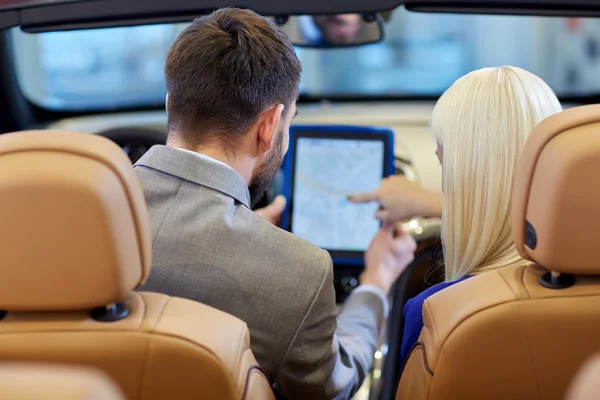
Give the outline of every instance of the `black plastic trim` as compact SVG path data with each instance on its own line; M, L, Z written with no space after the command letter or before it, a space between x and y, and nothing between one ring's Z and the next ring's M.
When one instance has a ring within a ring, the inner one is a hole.
M495 15L537 16L556 17L595 17L600 16L600 11L596 8L591 8L578 10L566 9L541 9L523 7L523 8L484 8L470 7L458 8L430 5L432 6L414 6L406 5L408 11L423 13L436 13L459 14Z
M108 306L96 308L91 311L91 317L95 320L101 322L115 322L124 319L129 315L129 311L127 307L122 303L116 303L111 306Z
M108 26L116 26L129 25L134 21L153 20L158 22L178 17L185 17L192 18L222 7L233 6L251 9L263 15L285 15L353 13L369 13L393 10L402 4L403 0L375 0L367 2L360 0L331 0L325 1L319 0L285 1L261 0L239 0L234 3L228 0L168 0L156 1L138 0L100 0L96 1L81 1L66 3L49 4L20 10L20 24L27 29L35 27L39 30L52 30L55 25L63 28L67 25L83 27L87 24L92 24L103 22Z
M539 282L543 287L556 290L559 289L564 289L570 287L574 285L576 280L574 275L562 273L555 276L552 272L548 272L540 277Z
M2 4L0 4L0 12L8 11L13 10L19 10L48 4L51 1L55 3L66 3L76 1L82 1L80 0L4 0Z
M445 13L478 14L519 15L558 16L571 17L575 16L586 17L592 17L600 15L600 2L596 0L565 0L561 1L551 0L464 0L460 1L450 0L406 0L405 5L408 10L416 12Z
M16 11L11 11L7 12L0 12L0 30L2 30L14 27L19 25L19 13Z
M25 129L33 124L35 120L30 103L27 101L20 88L14 62L13 49L13 43L10 30L0 31L0 80L1 84L0 97L0 132L4 133L6 132L19 131Z
M537 246L537 233L535 229L532 224L528 221L526 221L525 228L525 245L532 250L534 250Z
M50 31L54 32L61 31L70 31L84 29L94 29L111 28L118 25L123 27L134 26L160 24L175 23L183 23L190 22L201 14L196 13L188 15L183 15L168 17L156 17L118 20L118 23L114 20L109 20L89 22L69 23L64 23L56 25L28 25L22 26L22 30L28 33L42 33Z

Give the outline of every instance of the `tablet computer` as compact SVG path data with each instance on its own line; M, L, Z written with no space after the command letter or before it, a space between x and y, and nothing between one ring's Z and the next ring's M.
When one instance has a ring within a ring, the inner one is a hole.
M379 206L375 203L359 204L350 203L347 198L350 195L374 190L379 187L382 179L394 173L394 136L391 130L385 129L349 126L293 126L290 130L290 145L283 164L284 180L283 193L288 200L288 207L282 216L281 227L330 252L335 264L363 264L364 253L380 227L380 222L373 217Z

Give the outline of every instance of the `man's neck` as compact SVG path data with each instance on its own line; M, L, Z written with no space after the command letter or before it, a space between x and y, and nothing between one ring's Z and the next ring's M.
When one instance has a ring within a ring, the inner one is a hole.
M172 143L168 142L166 146L189 150L206 156L223 163L229 166L240 175L241 175L247 184L250 183L252 172L251 174L252 168L248 168L242 160L230 157L222 151L213 147L205 147L199 146L194 148L190 148L177 143Z

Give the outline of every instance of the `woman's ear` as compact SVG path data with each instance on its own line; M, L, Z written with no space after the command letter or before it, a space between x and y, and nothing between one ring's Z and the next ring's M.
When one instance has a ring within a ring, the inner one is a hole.
M442 146L438 141L437 144L436 154L441 165L442 163L443 165L443 148Z

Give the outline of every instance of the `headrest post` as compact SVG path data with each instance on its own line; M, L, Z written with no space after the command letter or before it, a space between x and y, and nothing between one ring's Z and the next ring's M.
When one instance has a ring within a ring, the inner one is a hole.
M567 288L575 284L575 276L570 274L562 273L554 271L550 271L540 277L539 281L541 285L549 289L562 289Z
M100 307L92 310L91 317L95 320L101 322L113 322L121 320L127 317L129 312L127 307L122 303L113 303L104 307Z

